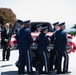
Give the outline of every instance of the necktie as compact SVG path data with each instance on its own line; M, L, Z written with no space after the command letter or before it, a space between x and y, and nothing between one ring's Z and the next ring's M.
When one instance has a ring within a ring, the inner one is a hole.
M7 34L9 34L9 29L7 29Z

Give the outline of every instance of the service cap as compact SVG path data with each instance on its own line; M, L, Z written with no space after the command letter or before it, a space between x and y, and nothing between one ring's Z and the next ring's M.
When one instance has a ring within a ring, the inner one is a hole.
M42 26L42 24L37 24L35 27L37 28L38 27Z
M21 22L21 24L28 23L30 23L30 20L26 20L26 21Z
M44 31L48 29L48 26L44 26L46 27L42 27L41 31Z
M53 22L53 26L57 25L58 23L59 25L59 22L55 22L54 24Z
M65 22L63 22L58 25L60 26L65 25Z

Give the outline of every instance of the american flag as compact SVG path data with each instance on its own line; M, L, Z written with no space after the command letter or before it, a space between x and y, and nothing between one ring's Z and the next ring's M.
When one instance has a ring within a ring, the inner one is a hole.
M75 52L76 48L76 43L75 45L74 40L72 36L68 34L67 33L68 41L67 45L72 47L71 48L71 49L68 50L69 55L71 52ZM17 41L15 37L16 34L15 34L13 35L12 35L10 43L10 48L13 49L15 48L16 50L17 46ZM34 32L32 33L31 34L33 39L33 43L36 43L36 39L39 34L40 33ZM48 32L47 34L48 36L52 36L54 34L52 32Z

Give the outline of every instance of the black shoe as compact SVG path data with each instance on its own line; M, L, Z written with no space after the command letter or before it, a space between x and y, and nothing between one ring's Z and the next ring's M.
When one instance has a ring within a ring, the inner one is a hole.
M67 74L72 72L69 71L65 71L67 72L63 72L63 74Z
M40 69L37 67L36 70L37 71Z
M26 72L18 72L18 74L26 74Z
M66 73L71 73L71 71L66 71Z
M34 71L30 72L27 72L27 74L35 74L37 72L32 72Z
M17 68L18 67L19 69L20 64L15 64Z
M43 72L39 72L39 74L50 74L50 72L45 72L41 71Z
M57 72L57 74L63 74L63 72Z
M19 69L20 64L18 60L15 64L17 68L18 67Z
M9 61L9 59L7 59L5 60Z
M44 74L50 74L50 72L44 72Z
M44 74L43 70L42 72L39 72L39 74Z
M4 59L1 61L5 61L5 59Z
M39 74L50 74L50 72L39 72Z

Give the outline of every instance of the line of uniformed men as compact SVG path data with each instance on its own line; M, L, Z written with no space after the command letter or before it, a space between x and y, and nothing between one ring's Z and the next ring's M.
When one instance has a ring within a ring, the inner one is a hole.
M57 72L58 74L62 73L66 74L64 73L68 73L68 56L66 48L67 44L67 37L66 32L62 31L65 29L65 22L63 23L58 24L60 23L58 22L54 24L55 25L59 24L60 29L55 32L50 38L50 39L55 41L54 44L54 48L55 49L51 50L50 55L50 60L49 62L48 53L47 47L50 43L50 42L48 38L49 38L46 34L48 31L48 27L46 26L47 27L43 27L42 26L41 31L39 35L36 40L38 44L38 49L36 54L38 54L38 60L34 62L39 63L38 67L37 65L36 67L37 63L35 66L37 69L37 66L40 74L45 73L49 73L50 70L53 70L54 57L56 59L55 62L56 62L56 66ZM31 32L29 28L30 24L30 20L26 20L28 21L21 22L21 26L23 27L19 30L18 36L15 36L18 38L18 42L19 56L19 65L17 65L18 67L18 73L20 74L24 74L26 73L25 70L25 63L27 67L27 73L32 73L33 73L32 66L32 60L31 53L30 44L34 43L33 42L32 35L31 37ZM64 59L63 73L61 70L61 66L62 56L63 56L65 60ZM45 72L43 72L43 64L45 67Z

